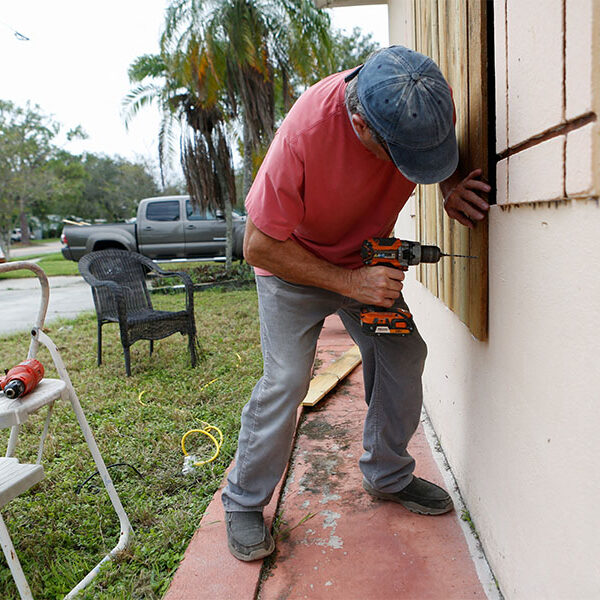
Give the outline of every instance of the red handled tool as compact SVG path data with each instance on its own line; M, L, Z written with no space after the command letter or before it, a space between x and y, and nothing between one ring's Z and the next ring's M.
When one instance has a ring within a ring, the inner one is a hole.
M14 367L7 371L5 376L0 379L0 388L8 399L15 399L32 392L44 377L44 367L37 359L27 359Z

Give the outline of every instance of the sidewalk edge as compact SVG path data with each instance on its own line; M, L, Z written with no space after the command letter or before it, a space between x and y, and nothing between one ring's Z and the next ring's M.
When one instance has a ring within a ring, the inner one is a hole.
M459 487L425 407L423 405L421 420L432 455L443 477L448 492L453 500L458 521L466 541L468 549L475 567L477 575L487 596L488 600L505 600L498 586L497 581L488 562L482 545L476 533L466 521L462 519L462 515L468 510L460 491Z

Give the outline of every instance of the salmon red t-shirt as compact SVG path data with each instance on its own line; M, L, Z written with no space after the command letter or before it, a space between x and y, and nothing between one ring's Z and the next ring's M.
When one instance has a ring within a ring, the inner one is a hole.
M308 89L292 107L275 136L246 199L246 206L250 219L264 234L281 241L292 239L317 256L333 264L351 269L362 266L360 250L363 241L370 237L384 237L390 234L399 213L414 189L415 184L406 179L391 162L379 159L363 146L352 127L344 101L346 84L344 78L349 71L330 76ZM271 275L266 270L256 268L257 275Z

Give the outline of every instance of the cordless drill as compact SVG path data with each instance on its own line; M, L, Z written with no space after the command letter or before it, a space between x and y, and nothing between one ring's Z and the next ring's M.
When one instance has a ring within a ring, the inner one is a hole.
M27 359L14 367L7 371L5 376L0 379L0 388L8 399L16 399L29 393L35 389L44 376L44 368L42 364L35 359Z
M453 256L467 258L476 258L471 256L445 254L437 246L429 245L422 245L418 242L402 240L395 238L369 238L362 243L361 256L365 265L372 266L385 266L407 271L409 266L417 265L421 263L436 263L444 256ZM400 308L391 308L368 306L363 306L360 312L361 327L364 332L370 335L390 334L409 335L414 329L414 323L410 312Z

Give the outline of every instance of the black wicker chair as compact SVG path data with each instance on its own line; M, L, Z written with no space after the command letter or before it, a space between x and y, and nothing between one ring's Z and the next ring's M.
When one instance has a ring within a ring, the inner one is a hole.
M167 337L177 332L188 336L188 344L192 367L196 366L196 332L193 299L193 284L188 274L181 272L167 272L159 268L152 260L137 253L112 248L88 253L79 260L79 270L85 281L91 285L97 316L98 346L97 363L101 365L102 355L102 327L105 323L114 322L119 324L121 341L124 352L126 375L131 376L130 359L130 346L140 339L150 340L150 356L153 351L153 341ZM149 271L156 273L159 277L178 276L184 281L186 294L186 309L176 312L154 310L146 283L146 276Z

